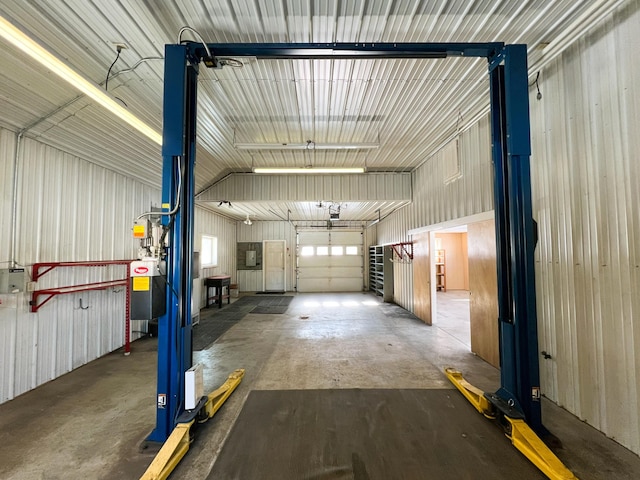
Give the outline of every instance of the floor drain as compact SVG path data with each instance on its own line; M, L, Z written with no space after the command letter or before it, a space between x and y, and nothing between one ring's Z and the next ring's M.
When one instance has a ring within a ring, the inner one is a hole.
M304 320L309 319L309 316L307 315L303 315L299 317L300 319Z

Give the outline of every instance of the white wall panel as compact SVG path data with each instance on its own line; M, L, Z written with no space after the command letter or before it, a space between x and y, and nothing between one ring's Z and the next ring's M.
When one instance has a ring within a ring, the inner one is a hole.
M373 200L378 201L409 200L411 196L411 177L409 173L372 173L366 174L332 175L282 175L231 174L198 195L198 201L218 202L222 200L254 202L275 201L316 202L320 200L339 201L362 201Z
M3 228L0 228L0 268L6 268L10 259L10 253L11 229L10 229L12 205L13 183L13 160L16 142L16 135L12 132L8 130L0 128L0 224Z
M636 326L640 313L640 168L638 163L640 120L640 65L638 61L640 21L640 3L636 1L612 16L540 73L542 99L537 101L533 90L531 98L533 154L532 163L534 214L538 222L541 241L536 253L537 295L540 341L540 349L552 353L552 359L541 362L543 393L635 452L640 454L640 353L640 329Z
M545 395L636 453L640 453L640 332L634 320L640 315L640 168L636 158L640 147L640 97L637 86L640 82L639 48L640 2L634 1L605 21L541 72L540 83L543 98L538 102L534 88L531 97L532 139L532 184L534 215L539 225L539 245L536 251L536 277L540 350L551 352L552 359L541 361L541 384ZM437 154L414 173L414 202L383 220L378 227L378 244L403 241L408 229L434 224L490 210L492 206L489 131L488 119L484 118L477 126L461 135L459 148L463 177L447 186L442 180L442 153ZM396 276L396 302L406 305L405 292L410 292L409 277Z
M285 240L287 249L286 256L286 291L293 291L295 287L296 230L289 222L281 221L254 222L250 226L240 222L237 223L237 242L261 242L264 240ZM263 270L250 271L246 270L237 271L239 291L263 291Z
M431 157L418 169L412 174L413 202L397 210L378 224L376 244L385 244L409 241L408 231L412 229L435 224L487 211L493 208L491 151L490 142L490 125L488 115L471 128L460 134L456 145L455 141ZM394 302L413 312L413 265L397 263L394 267ZM457 150L460 167L460 177L451 181L451 169L452 153Z
M29 269L34 262L133 259L138 245L131 235L131 225L136 216L159 202L159 191L140 183L30 139L24 139L18 166L18 199L17 262ZM31 313L28 303L31 294L2 295L0 307L0 403L5 401L124 345L125 290L119 287L100 291L78 293L55 297L36 313ZM60 268L46 274L37 283L37 288L72 285L125 277L125 266ZM6 189L5 182L10 181L13 161L15 136L13 132L1 131L0 136L0 171L8 173L2 177L2 262L8 261L11 209L11 188ZM132 330L144 330L144 322L132 321Z
M231 275L231 283L237 282L236 271L236 222L216 214L204 208L196 207L195 216L194 251L201 251L201 235L208 235L217 237L218 241L218 264L216 267L204 268L202 269L200 281L203 284L205 277L216 275ZM201 289L202 295L200 302L201 307L206 304L206 292L203 285Z
M458 153L460 165L460 177L452 181L446 181L450 176L450 148L445 148L436 153L412 174L413 202L409 205L399 209L380 222L378 229L378 244L404 241L407 230L435 224L491 210L493 206L491 153L490 146L490 126L488 115L468 130L461 133L458 139Z

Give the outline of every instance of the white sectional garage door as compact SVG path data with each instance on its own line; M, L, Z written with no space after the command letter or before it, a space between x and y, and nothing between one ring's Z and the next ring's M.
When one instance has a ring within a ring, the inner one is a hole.
M352 292L363 291L363 236L361 231L341 231L326 230L322 231L298 232L297 260L298 292Z

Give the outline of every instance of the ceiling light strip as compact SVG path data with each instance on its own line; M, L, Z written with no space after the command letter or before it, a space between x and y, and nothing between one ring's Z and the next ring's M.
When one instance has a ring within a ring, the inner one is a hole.
M105 91L68 66L1 16L0 17L0 36L10 43L53 72L99 104L159 145L162 145L162 135L137 117L121 105Z
M329 168L262 168L258 167L253 169L253 172L257 174L352 174L365 173L365 169L362 167Z

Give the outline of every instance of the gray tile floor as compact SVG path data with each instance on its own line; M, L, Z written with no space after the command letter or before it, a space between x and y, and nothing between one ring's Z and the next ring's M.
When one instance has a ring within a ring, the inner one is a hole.
M453 366L463 371L470 382L487 391L495 390L499 382L499 371L471 354L467 345L440 324L429 327L398 306L380 303L379 298L364 294L297 294L285 315L249 314L203 351L194 354L194 361L204 363L206 391L214 389L236 368L246 368L246 375L242 383L213 420L199 430L196 442L171 478L203 479L207 477L250 391L255 390L373 388L412 389L452 389L443 373L444 366ZM117 351L0 406L0 479L138 479L153 458L149 453L140 453L139 447L155 423L155 339L134 342L131 355L126 357ZM550 402L543 401L544 424L564 443L558 455L582 479L640 479L640 458ZM200 321L215 321L215 309L209 309Z

